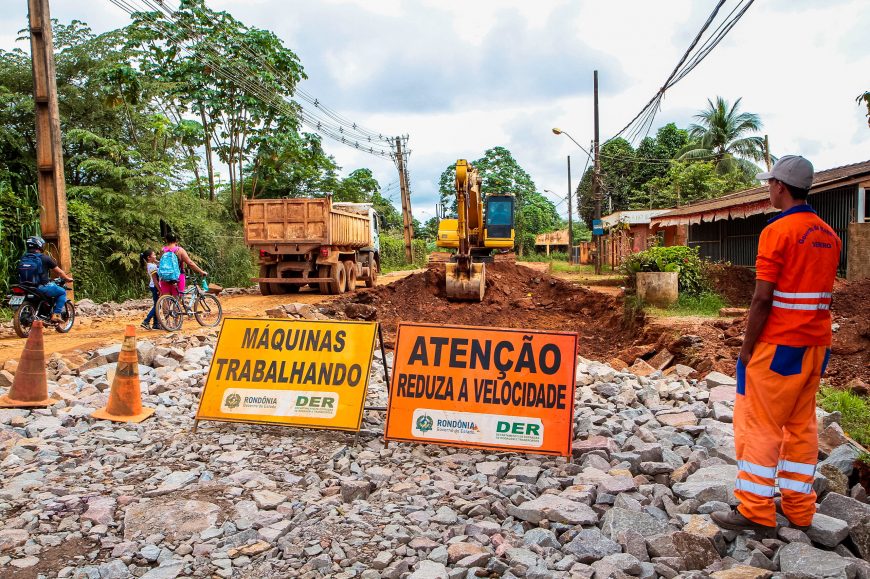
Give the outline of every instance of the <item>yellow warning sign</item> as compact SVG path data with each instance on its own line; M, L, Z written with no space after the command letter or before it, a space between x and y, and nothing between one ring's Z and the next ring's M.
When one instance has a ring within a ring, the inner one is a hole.
M211 420L270 424L355 431L359 430L366 396L377 326L376 322L353 322L228 318L223 323L195 420Z

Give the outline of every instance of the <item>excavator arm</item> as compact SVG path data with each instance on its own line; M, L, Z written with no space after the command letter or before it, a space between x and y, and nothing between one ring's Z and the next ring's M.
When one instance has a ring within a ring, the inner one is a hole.
M480 190L480 179L476 169L464 160L458 160L456 166L455 188L457 196L457 226L458 250L455 256L455 262L446 264L446 286L447 296L452 299L482 301L485 288L485 264L473 262L471 248L479 245L483 234L483 208Z

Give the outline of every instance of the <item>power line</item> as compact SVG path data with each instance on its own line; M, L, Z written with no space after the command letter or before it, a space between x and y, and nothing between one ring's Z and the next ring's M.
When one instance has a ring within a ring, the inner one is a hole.
M324 136L363 152L386 158L393 158L392 149L381 142L373 141L372 137L350 129L336 122L332 122L306 110L300 104L287 100L283 95L273 92L252 76L253 71L248 68L243 69L238 62L231 63L211 44L200 39L192 48L184 43L193 43L193 39L201 36L188 25L175 19L171 14L167 14L168 8L159 3L155 4L152 0L143 0L146 6L156 10L144 10L133 0L109 0L132 16L136 13L142 14L165 31L169 39L174 41L179 48L195 58L203 60L216 72L248 93L268 105L288 115L298 119L301 123ZM271 69L276 77L284 76L285 83L288 79L242 43L243 50L264 65L265 69ZM192 38L183 38L181 32L170 31L167 20L186 30ZM213 25L227 33L226 28L212 21ZM160 18L158 14L163 14L165 18Z
M389 141L390 137L386 137L379 133L364 128L357 124L341 116L324 105L318 100L300 88L295 87L294 92L304 100L322 111L347 130L358 133L357 139L371 142L373 137L382 140ZM253 50L246 43L241 42L240 47L251 57L256 60L277 77L284 79L285 83L293 85L292 79L274 68L267 60ZM172 9L162 0L142 0L155 11L163 14L166 18L175 23L184 26L190 31L183 23L179 23L175 18L176 9ZM192 13L197 16L207 18L213 26L226 32L230 32L226 26L216 22L207 14L195 12L195 8L191 8ZM341 133L347 132L341 129Z
M755 0L739 0L737 4L694 53L693 53L707 30L712 24L726 0L719 0L704 24L662 86L656 93L627 125L609 140L614 139L625 134L631 143L641 135L648 135L657 113L660 109L665 92L686 76L702 62L736 24Z

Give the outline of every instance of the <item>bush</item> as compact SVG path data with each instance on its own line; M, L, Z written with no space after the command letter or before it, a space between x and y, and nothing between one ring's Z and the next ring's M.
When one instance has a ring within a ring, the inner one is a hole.
M405 256L405 247L403 235L394 233L382 233L380 236L380 264L382 272L386 272L399 270L414 269L425 267L428 261L428 252L427 242L422 239L414 239L412 245L413 263L407 264Z
M522 256L517 256L517 261L534 262L556 262L561 261L568 262L568 254L565 252L552 252L548 255L539 253L528 253Z
M865 445L870 445L870 400L846 390L841 390L827 386L822 386L819 393L819 404L826 412L840 412L842 416L841 425L844 431L860 444Z
M710 290L710 284L705 272L705 266L698 253L698 249L684 246L673 246L671 247L654 247L647 250L629 255L620 265L620 273L626 276L626 286L631 290L636 290L636 273L641 272L679 272L679 291L689 295L698 296Z

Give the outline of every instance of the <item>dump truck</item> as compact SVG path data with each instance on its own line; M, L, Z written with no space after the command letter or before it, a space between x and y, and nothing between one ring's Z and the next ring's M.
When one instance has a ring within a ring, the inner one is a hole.
M258 254L259 277L255 278L263 295L276 295L297 292L306 285L319 288L322 294L338 294L355 290L359 283L374 288L379 269L380 253L378 216L371 204L333 202L329 196L320 198L293 198L245 200L243 207L245 243Z

